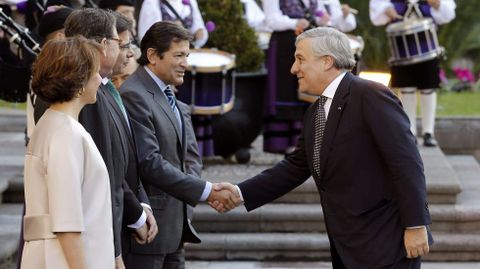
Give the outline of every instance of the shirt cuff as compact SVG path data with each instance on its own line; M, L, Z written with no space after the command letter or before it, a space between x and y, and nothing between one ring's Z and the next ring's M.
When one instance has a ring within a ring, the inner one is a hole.
M153 212L153 211L150 205L142 202L140 203L142 207L147 208L152 212Z
M134 224L126 225L130 228L137 229L141 227L145 224L147 217L145 211L143 211L142 214L138 220Z
M238 193L242 202L244 202L244 199L241 191L239 187L237 186L239 185L234 185L237 190Z
M209 196L212 189L212 185L213 186L211 182L207 181L206 180L206 184L203 192L201 196L199 201L201 201L202 202L207 200Z
M409 230L412 229L416 229L423 228L426 226L421 225L423 226L416 226L408 227L404 228Z

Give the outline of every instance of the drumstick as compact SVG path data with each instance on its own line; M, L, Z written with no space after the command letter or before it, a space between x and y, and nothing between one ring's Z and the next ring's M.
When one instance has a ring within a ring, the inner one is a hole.
M350 13L355 14L353 15L358 15L359 13L360 12L356 9L350 7Z

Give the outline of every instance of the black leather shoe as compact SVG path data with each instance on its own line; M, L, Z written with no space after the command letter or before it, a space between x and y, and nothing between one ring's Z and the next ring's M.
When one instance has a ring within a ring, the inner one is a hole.
M435 147L437 146L437 142L432 135L433 134L427 133L426 132L423 136L423 145L426 147Z

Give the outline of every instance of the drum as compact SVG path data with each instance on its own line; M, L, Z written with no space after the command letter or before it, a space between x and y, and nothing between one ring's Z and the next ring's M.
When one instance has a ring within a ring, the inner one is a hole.
M192 115L213 115L226 113L233 108L235 93L235 87L234 76L232 76L233 69L235 65L235 56L231 54L222 51L210 49L192 49L188 58L188 71L185 75L183 84L180 88L177 98L190 106Z
M389 60L389 65L408 65L427 61L438 57L442 55L444 50L439 44L438 41L435 24L431 18L421 18L419 19L415 19L403 21L391 24L386 29L388 42L390 49L391 57Z
M353 53L358 65L358 62L361 57L364 47L364 43L363 38L359 36L349 35L347 34L349 41L352 53ZM311 103L315 102L318 98L318 96L312 95L298 91L298 96L299 100L300 100Z
M356 58L360 58L364 48L364 42L362 37L360 36L348 35L347 33L347 37L348 37L351 49L352 52Z

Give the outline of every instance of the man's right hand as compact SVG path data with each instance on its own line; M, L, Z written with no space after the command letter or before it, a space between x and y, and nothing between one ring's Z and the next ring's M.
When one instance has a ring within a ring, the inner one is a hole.
M398 19L402 19L403 17L397 13L397 12L394 7L390 7L385 10L385 14L388 18L389 16L390 21L393 21Z
M237 206L242 203L240 196L235 187L235 186L229 183L215 183L207 200L210 206L216 210L220 213L224 213L229 211Z

